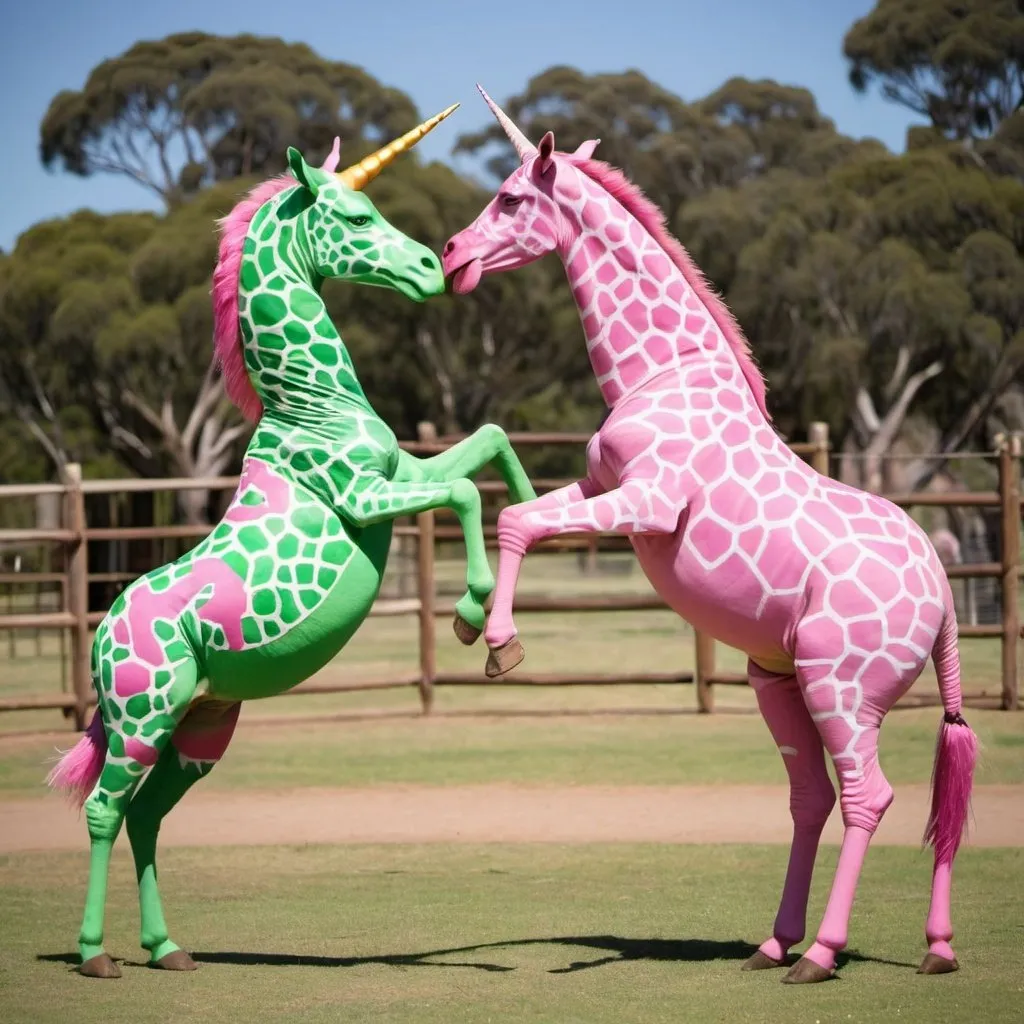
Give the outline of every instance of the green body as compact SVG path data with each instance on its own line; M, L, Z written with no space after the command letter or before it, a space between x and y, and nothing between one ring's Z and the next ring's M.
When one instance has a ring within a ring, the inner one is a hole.
M108 748L101 773L84 804L92 845L90 881L79 945L86 974L109 970L101 939L109 851L126 817L139 879L143 944L156 964L181 968L192 963L168 937L156 884L155 853L158 823L190 786L212 768L230 741L241 701L287 692L332 659L362 624L379 592L395 518L439 507L452 507L465 530L468 590L458 604L458 616L477 631L483 628L484 604L494 585L484 546L479 493L470 478L490 462L499 468L515 501L531 500L535 494L503 431L490 425L434 458L418 460L400 450L395 435L373 410L360 385L350 358L319 296L320 284L327 275L392 288L417 301L444 290L440 263L432 253L385 222L364 194L347 189L332 173L308 167L295 151L289 153L297 183L259 208L247 229L239 275L239 319L246 370L264 410L247 451L240 485L225 516L207 538L180 559L139 579L121 595L97 630L92 666ZM132 795L148 765L155 767L137 796Z

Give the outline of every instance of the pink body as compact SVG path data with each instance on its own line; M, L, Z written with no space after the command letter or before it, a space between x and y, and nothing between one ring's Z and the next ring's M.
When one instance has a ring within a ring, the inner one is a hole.
M664 600L695 627L747 653L759 705L784 758L793 788L794 848L775 934L761 950L776 961L801 937L817 839L836 797L822 755L827 750L838 771L846 836L829 908L807 959L829 971L846 940L846 925L866 845L893 797L876 757L880 721L934 655L947 719L942 731L929 836L937 844L936 889L928 929L931 952L951 963L948 870L966 820L975 738L961 720L957 629L948 579L927 536L905 512L879 498L820 475L792 453L770 424L762 380L738 326L677 241L667 234L660 213L617 171L590 158L597 142L584 143L574 154L556 153L550 132L535 148L483 94L523 159L476 221L446 244L443 264L457 294L472 290L484 274L518 267L553 250L562 259L579 311L590 361L610 414L587 448L587 476L576 484L504 510L499 519L499 572L485 638L492 649L502 649L516 634L512 611L517 576L525 551L542 539L570 531L619 532L629 536L645 573Z

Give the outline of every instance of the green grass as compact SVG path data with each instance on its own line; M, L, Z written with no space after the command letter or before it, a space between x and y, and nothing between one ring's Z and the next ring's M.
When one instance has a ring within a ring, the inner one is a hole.
M781 972L742 973L738 965L765 935L774 915L786 854L783 847L587 846L524 845L468 847L431 846L175 849L163 853L161 877L172 932L202 963L194 974L164 974L138 966L135 885L124 848L114 858L107 918L108 948L129 961L119 983L85 980L72 971L85 868L84 855L56 854L0 858L4 935L0 948L0 1019L15 1024L72 1020L77 1024L272 1021L478 1022L727 1022L814 1024L922 1021L999 1023L1020 1020L1023 889L1006 883L1024 873L1024 854L1018 850L964 850L959 860L954 909L961 972L937 978L919 976L929 867L925 855L896 847L871 850L857 895L849 954L836 981L800 989L779 984ZM835 848L824 848L816 875L809 923L814 931L835 863Z

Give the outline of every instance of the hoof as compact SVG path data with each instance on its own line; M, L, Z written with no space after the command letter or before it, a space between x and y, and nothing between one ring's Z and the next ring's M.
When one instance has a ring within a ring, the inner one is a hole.
M456 636L463 645L469 646L473 645L480 636L482 631L470 623L456 611L453 622L453 629Z
M517 637L513 637L504 644L499 647L491 649L486 663L485 670L487 677L494 678L510 671L522 662L525 656L524 650Z
M110 979L122 977L121 970L108 954L102 953L83 962L79 968L79 973L88 977Z
M744 971L751 971L778 968L786 966L786 959L778 960L774 959L767 955L762 950L758 949L754 954L745 961L741 968Z
M198 966L188 953L183 950L179 949L166 954L158 960L150 962L152 967L159 969L174 971L191 971L196 970Z
M815 962L802 956L783 978L782 982L788 984L807 984L824 982L834 977L833 971L825 969Z
M933 975L951 973L956 971L960 968L958 962L955 958L951 960L933 953L929 952L925 957L917 971L918 974Z

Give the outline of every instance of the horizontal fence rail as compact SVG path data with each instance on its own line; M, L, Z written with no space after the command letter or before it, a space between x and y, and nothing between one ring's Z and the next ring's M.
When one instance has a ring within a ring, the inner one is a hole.
M83 480L78 465L68 465L63 484L0 485L0 499L60 497L61 525L42 528L0 529L0 545L48 545L63 555L64 571L0 572L2 586L56 584L59 606L56 610L0 614L0 631L47 630L60 631L62 668L70 678L70 689L56 693L0 696L0 711L57 708L73 716L78 728L84 728L88 711L95 702L89 671L91 634L107 612L89 607L89 583L122 584L135 579L138 573L89 571L89 542L202 539L213 529L209 524L135 526L89 525L86 514L86 496L234 490L239 477L101 480ZM555 686L622 684L694 684L699 711L714 711L714 686L747 684L746 676L716 669L716 642L704 633L694 632L694 669L670 672L547 674L516 673L505 680L488 680L483 674L440 671L437 664L437 619L454 615L454 602L437 598L436 545L462 539L462 529L431 511L395 525L395 538L416 538L416 596L377 599L370 616L417 616L419 667L387 678L357 682L305 682L291 693L330 693L418 687L423 712L430 712L436 686L498 685ZM950 580L999 579L1003 621L990 624L961 623L960 637L1000 639L1002 647L1002 708L1018 708L1017 655L1022 632L1018 607L1021 573L1021 438L1015 434L1001 439L996 453L966 453L944 458L981 457L996 461L999 487L994 491L910 492L885 496L900 507L1000 508L1000 561L946 566ZM588 596L525 596L515 599L516 611L537 613L660 610L668 607L655 593ZM577 550L596 558L597 551L629 550L629 540L621 535L577 533L552 538L539 544L536 550ZM789 446L822 474L829 473L830 447L827 425L814 422L807 441ZM510 433L513 447L585 445L591 435L579 433ZM404 449L416 455L437 454L465 435L439 436L425 423L418 440L401 443ZM572 479L537 477L533 481L538 494L567 485ZM504 483L485 479L478 484L483 495L506 496ZM485 540L491 548L497 545L496 525L485 524Z

